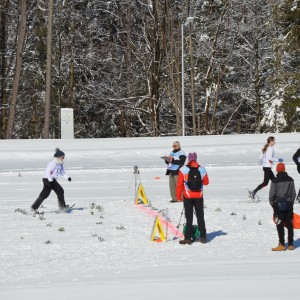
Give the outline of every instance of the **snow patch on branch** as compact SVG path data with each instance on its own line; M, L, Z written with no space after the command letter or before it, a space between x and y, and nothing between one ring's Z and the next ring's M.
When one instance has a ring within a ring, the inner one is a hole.
M269 107L267 107L263 118L261 121L261 126L266 126L271 128L275 131L273 132L278 132L282 130L287 124L286 120L285 119L284 114L281 108L283 101L283 100L282 96L284 92L281 88L276 92L275 97L275 99L271 102L268 103Z

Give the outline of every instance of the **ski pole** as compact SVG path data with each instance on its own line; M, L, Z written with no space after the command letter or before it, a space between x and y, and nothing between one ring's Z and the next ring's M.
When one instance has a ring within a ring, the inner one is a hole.
M184 210L184 206L183 206L180 218L179 222L177 226L177 230L174 238L173 239L173 240L177 239L177 236L180 225Z

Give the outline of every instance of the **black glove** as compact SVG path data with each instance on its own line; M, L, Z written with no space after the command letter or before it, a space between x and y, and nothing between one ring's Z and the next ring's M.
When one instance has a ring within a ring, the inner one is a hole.
M71 182L71 177L69 177L68 180L69 181Z
M297 165L297 170L300 175L300 164Z

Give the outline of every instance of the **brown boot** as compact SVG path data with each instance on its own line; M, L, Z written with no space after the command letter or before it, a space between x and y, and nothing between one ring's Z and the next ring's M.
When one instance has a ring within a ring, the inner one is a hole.
M285 251L286 250L285 245L284 245L280 243L279 244L277 247L273 248L272 247L272 251Z
M180 240L179 243L182 244L186 244L191 245L192 244L192 240L188 239L183 239L185 240Z
M289 244L288 246L288 250L294 250L295 249L293 244Z

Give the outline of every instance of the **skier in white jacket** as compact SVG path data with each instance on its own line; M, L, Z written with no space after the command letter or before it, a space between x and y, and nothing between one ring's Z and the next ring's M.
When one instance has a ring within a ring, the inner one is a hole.
M270 180L271 180L272 182L275 177L273 172L272 169L273 164L279 162L283 162L283 159L281 158L278 159L274 157L275 155L274 149L273 147L275 144L275 139L273 136L269 136L271 137L268 137L267 142L264 146L262 150L261 161L263 167L264 175L264 181L260 184L254 190L249 192L250 196L254 199L256 193L261 189L267 186Z
M61 186L57 181L59 174L70 181L71 181L71 177L67 175L64 169L63 162L65 157L65 153L58 148L57 147L55 152L53 160L48 163L46 169L45 174L43 178L43 185L44 183L43 189L40 194L36 201L32 204L31 209L34 213L38 213L38 209L42 203L50 194L52 190L56 193L58 200L59 209L66 209L70 206L65 204L64 194L64 190Z

